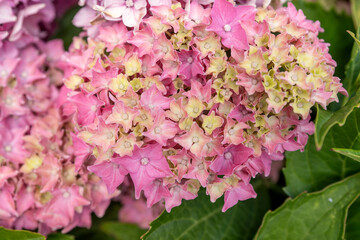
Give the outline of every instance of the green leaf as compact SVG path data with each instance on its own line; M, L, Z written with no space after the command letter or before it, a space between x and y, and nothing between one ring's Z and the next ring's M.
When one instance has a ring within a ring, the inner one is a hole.
M333 152L334 151L348 157L353 159L359 162L360 162L360 150L349 149L341 148L333 148Z
M324 9L320 3L314 2L309 2L302 0L294 0L293 2L297 9L301 9L304 13L307 18L313 20L319 20L324 31L324 32L319 34L319 38L323 39L330 44L329 51L335 61L336 61L338 65L335 71L335 75L342 79L344 78L345 67L346 63L350 60L350 55L353 44L352 38L348 34L345 30L355 31L353 23L352 18L344 13L337 13L334 9L328 10ZM328 0L327 2L329 7Z
M44 236L40 234L28 231L22 230L11 230L0 227L0 239L3 240L45 240L45 236Z
M305 193L300 195L294 199L289 199L279 208L272 212L268 212L265 216L262 224L254 240L264 240L268 239L285 240L285 239L294 240L300 239L333 240L344 239L345 231L345 222L349 206L356 200L360 193L359 189L360 183L360 173L359 173L327 187L321 191L313 193Z
M347 31L354 40L355 42L358 46L359 48L360 46L360 40L358 39L357 39L356 35L352 32L348 30L349 31Z
M329 131L335 124L339 124L341 127L345 123L346 119L353 110L355 108L360 106L360 87L359 89L354 97L350 99L350 101L345 104L341 109L335 112L327 111L321 109L317 104L317 114L315 122L315 141L317 149L321 149L324 142L326 136Z
M348 214L348 216L346 222L346 228L345 239L351 240L352 239L360 239L360 198L358 198L351 206L349 209Z
M67 235L59 233L54 233L52 234L51 234L47 236L47 240L75 240L74 236L70 235Z
M110 236L111 236L116 240L133 240L140 239L140 237L147 231L136 226L138 225L125 223L115 222L105 222L100 225L100 229L105 233Z
M351 0L351 7L353 19L355 26L358 27L360 23L360 2L357 0Z
M289 196L293 197L305 191L309 192L319 190L332 183L340 180L359 171L360 171L360 163L331 150L334 148L339 148L360 149L360 140L359 136L360 128L360 109L356 108L348 117L344 126L342 127L335 125L329 132L325 140L321 151L317 151L314 142L314 136L310 137L303 153L299 151L286 153L286 166L283 170L286 181L286 188L283 189Z
M350 98L356 94L360 87L360 48L356 42L353 45L353 47L351 55L351 59L346 67L346 71L345 74L346 78L342 80L343 86L344 88L348 91L349 95L348 97L344 97L342 105L344 105ZM359 41L360 37L359 35L360 33L360 26L357 31L357 35L356 37Z
M269 208L269 197L267 192L263 187L257 190L258 195L256 199L247 200L239 203L224 213L221 210L224 202L223 198L219 199L213 204L210 202L209 197L205 195L205 191L200 191L198 198L190 201L184 201L181 206L172 209L170 213L165 212L157 219L150 224L151 228L142 239L147 240L179 240L198 239L215 240L234 239L239 240L244 239L248 240L254 236L264 214Z

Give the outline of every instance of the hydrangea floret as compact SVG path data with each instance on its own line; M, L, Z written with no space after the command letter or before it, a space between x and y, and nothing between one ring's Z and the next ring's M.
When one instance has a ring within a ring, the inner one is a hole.
M41 39L46 36L45 26L51 23L55 16L55 10L52 1L12 1L0 1L0 81L0 225L9 228L37 230L44 234L60 229L66 232L77 226L90 227L91 221L91 213L95 212L98 217L103 216L112 198L119 194L118 189L109 195L105 185L99 177L85 169L79 169L75 166L73 153L75 148L78 155L82 146L73 144L71 134L71 122L62 118L58 103L63 76L61 62L61 56L65 53L60 39L45 42Z
M331 102L338 101L337 93L346 94L339 79L333 75L336 64L328 52L329 45L317 37L322 30L319 23L307 20L301 10L297 11L292 4L278 9L238 5L226 0L204 1L163 1L160 6L151 1L139 0L135 1L120 1L119 6L106 1L91 8L98 23L92 26L87 39L77 37L63 59L68 63L65 72L65 88L62 93L64 116L72 117L74 126L72 141L82 146L76 154L75 165L81 168L85 166L102 179L111 194L129 175L134 185L136 198L140 198L142 191L147 200L147 207L164 200L166 211L181 204L182 199L195 199L200 187L204 187L213 202L225 194L225 203L222 210L225 211L240 201L257 196L249 181L258 174L269 175L272 161L282 159L285 151L303 150L310 134L314 132L314 125L310 119L311 107L318 103L325 108ZM90 25L95 23L82 18L83 11L90 11L88 4L74 19Z

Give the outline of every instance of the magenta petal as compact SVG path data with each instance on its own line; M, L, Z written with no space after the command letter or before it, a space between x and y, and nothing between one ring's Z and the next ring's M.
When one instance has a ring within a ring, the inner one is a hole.
M138 199L140 198L140 194L146 184L153 181L155 178L148 175L146 170L145 167L141 166L136 173L130 173L131 178L134 184L135 190L135 195L136 199Z
M90 166L87 168L101 178L106 185L109 193L113 193L119 185L123 182L124 178L127 173L127 171L125 170L119 165L115 163L108 161L104 162L96 165Z
M249 48L246 34L245 30L241 27L240 23L237 23L231 26L232 29L231 32L221 34L222 38L222 42L226 47L231 48L233 47L242 50L246 50Z

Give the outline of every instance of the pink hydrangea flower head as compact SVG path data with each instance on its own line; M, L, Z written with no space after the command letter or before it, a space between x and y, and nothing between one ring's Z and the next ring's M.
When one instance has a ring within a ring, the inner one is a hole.
M96 112L104 102L96 97L88 99L87 92L73 96L69 90L60 92L66 67L62 40L42 41L52 29L55 12L53 1L15 1L5 0L0 3L0 149L0 202L0 225L10 228L36 230L45 234L58 229L66 232L77 226L89 227L91 223L91 213L103 214L111 199L119 194L119 190L110 195L101 179L87 170L87 162L95 162L93 156L94 150L87 142L92 140L74 130L80 124L88 124L87 133L96 133L97 129L92 126L98 114L86 110L91 110L91 105L101 104L95 107ZM68 80L69 86L76 88L84 82L80 75ZM96 197L96 188L99 184L103 187L102 200ZM77 61L73 66L81 71L87 63ZM98 87L103 88L102 82L98 80ZM120 46L122 42L110 41ZM104 95L103 89L96 93ZM74 118L79 119L79 124L74 122ZM99 72L101 67L93 70ZM90 106L85 106L87 102Z
M100 177L107 187L109 193L113 193L116 189L124 180L125 174L126 176L128 172L120 166L120 165L110 161L103 161L105 162L96 165L90 166L89 169L90 171L95 173L96 175Z
M62 70L66 89L62 91L59 103L64 121L70 121L67 128L75 147L67 147L67 153L75 157L75 167L59 164L59 170L64 168L71 173L66 179L70 183L74 172L84 175L107 188L110 193L97 207L102 210L112 195L123 189L142 201L141 207L150 207L164 201L166 211L181 204L182 200L195 198L200 187L205 187L213 202L224 194L225 198L224 211L241 201L257 196L249 181L259 174L269 176L272 162L282 160L285 151L303 150L309 137L314 132L314 125L310 119L311 108L317 103L325 107L333 101L338 101L337 94L345 92L338 78L333 76L335 64L328 52L328 45L317 38L321 28L309 20L291 4L278 9L267 7L269 1L241 1L246 5L238 5L233 1L221 0L173 1L100 1L95 5L89 1L75 19L88 29L86 41L76 37L71 47L63 56ZM47 170L47 164L41 164L42 154L34 155L25 149L29 163L27 172ZM9 116L22 107L21 99L16 99L14 108L6 108ZM20 63L13 61L0 66L9 66L9 73ZM140 222L132 212L129 221ZM29 54L29 60L33 56L41 60L41 54ZM87 22L81 17L89 11ZM3 170L12 176L16 171ZM31 84L35 79L24 79ZM1 85L6 84L6 80L1 79ZM126 200L130 205L135 203Z

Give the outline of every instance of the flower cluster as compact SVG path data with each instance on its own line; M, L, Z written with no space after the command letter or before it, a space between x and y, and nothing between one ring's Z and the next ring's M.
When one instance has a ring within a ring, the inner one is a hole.
M98 27L100 22L109 21L122 21L125 26L138 28L143 19L149 12L149 7L164 6L171 6L173 2L172 0L118 0L100 0L96 1L88 0L79 0L79 5L84 6L75 17L73 21L74 25L78 27L82 27L91 31L87 32L92 36ZM247 5L255 7L261 7L266 8L272 1L272 5L278 7L282 5L287 0L230 0L230 2L240 5ZM194 0L199 4L208 6L214 2L214 0ZM180 3L183 5L189 5L192 0L185 0L183 1L175 1L175 3Z
M50 0L4 0L0 2L0 10L1 14L0 21L0 47L3 41L17 42L20 45L24 45L34 41L40 38L43 38L47 36L46 29L50 30L50 26L55 17L55 10L53 5Z
M290 3L286 7L277 9L248 6L235 6L226 0L178 2L156 1L164 4L159 6L150 1L148 6L143 0L133 1L121 1L124 6L98 6L99 15L95 19L104 18L113 21L101 22L87 41L76 37L69 51L64 58L67 63L65 71L65 88L62 94L64 116L73 117L74 127L72 138L75 148L75 167L86 167L102 179L110 193L114 192L129 174L134 184L136 198L140 198L142 190L149 206L164 200L166 211L181 204L181 199L195 199L200 186L205 187L212 201L225 194L224 212L239 201L257 196L249 181L258 174L269 175L272 160L282 160L284 151L304 150L309 134L313 134L314 125L310 120L310 108L317 102L324 107L337 99L337 92L346 93L338 79L332 75L336 64L328 53L328 45L317 37L320 30L319 22L310 21ZM148 14L140 13L142 21L129 25L121 9L125 7L134 11L146 9ZM122 15L123 22L116 22L114 18Z
M0 225L10 228L36 230L45 233L61 228L66 232L77 226L83 226L90 227L92 210L99 216L103 215L112 197L116 196L119 192L108 194L106 187L99 178L87 171L80 171L76 169L73 160L73 150L68 123L62 119L57 103L60 88L62 84L61 57L64 52L60 39L46 42L41 41L40 25L52 21L54 14L52 1L0 1L0 30L1 37L0 48L0 211Z

